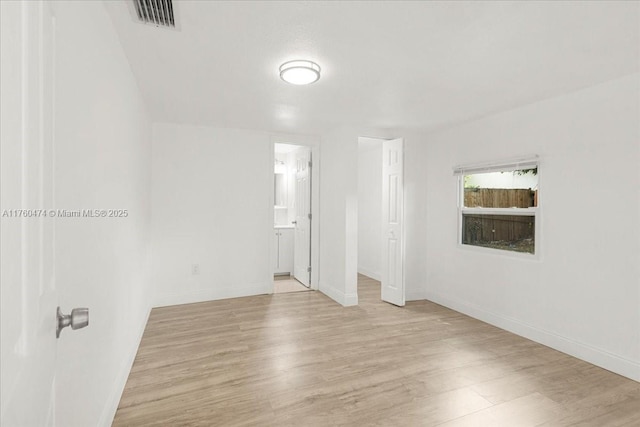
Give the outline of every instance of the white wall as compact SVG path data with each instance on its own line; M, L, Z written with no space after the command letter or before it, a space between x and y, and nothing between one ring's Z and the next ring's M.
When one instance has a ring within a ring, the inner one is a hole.
M640 130L638 126L640 90L638 74L485 118L428 136L426 232L427 298L629 377L640 380L640 158ZM539 260L527 260L485 251L476 251L456 246L456 182L451 169L456 164L505 158L530 153L540 154L540 215L541 239L536 243L541 255Z
M152 213L153 283L156 294L155 305L159 306L269 293L272 287L270 256L272 231L273 156L270 135L266 132L166 124L154 124L152 158ZM192 264L200 265L200 274L192 275Z
M426 209L428 200L426 192L427 186L427 168L426 164L427 154L427 145L424 136L406 131L398 134L404 137L404 185L405 253L405 297L406 301L425 299L426 267L425 259L426 253L425 240L427 221Z
M382 238L381 234L382 226L382 140L370 138L359 138L358 157L358 272L380 281L380 270Z
M269 254L272 235L272 217L264 212L273 212L273 156L271 143L304 141L311 143L314 138L269 134L265 132L167 124L153 124L152 221L153 271L152 281L156 292L155 305L159 306L267 293L271 291L270 262ZM320 146L320 159L314 158L314 171L320 170L319 200L313 201L314 210L319 208L319 221L312 222L319 236L319 265L317 276L320 290L343 305L357 305L358 213L357 166L358 158L358 136L373 131L349 128L337 130L323 137ZM406 162L406 190L411 196L407 203L407 299L424 298L423 227L422 162L422 145L415 136L407 140L407 152L414 157ZM200 265L200 273L194 276L190 270L193 264Z
M319 286L320 290L344 306L357 305L357 261L358 239L358 178L357 174L358 152L358 130L342 128L322 136L321 152L320 221L321 238L320 243L320 269Z
M61 308L67 313L74 307L90 307L90 322L88 328L76 331L65 330L58 342L56 425L68 427L101 426L110 425L137 349L150 307L149 286L150 252L150 123L136 83L111 22L102 2L60 2L55 4L57 23L56 77L55 200L58 209L127 209L129 217L96 219L80 218L58 219L56 223L56 276Z

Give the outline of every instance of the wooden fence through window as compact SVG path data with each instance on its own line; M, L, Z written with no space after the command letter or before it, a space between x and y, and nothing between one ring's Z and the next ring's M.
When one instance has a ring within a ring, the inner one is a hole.
M463 243L492 242L502 241L507 242L514 242L524 239L533 239L535 235L535 225L533 216L509 215L487 215L465 214L463 224ZM537 206L537 195L535 191L528 189L482 189L466 188L464 194L464 201L465 207L504 208L525 208Z
M536 206L536 200L535 191L528 189L500 189L482 188L478 189L472 188L465 188L465 207L505 208L510 208L515 207L520 208L524 208Z

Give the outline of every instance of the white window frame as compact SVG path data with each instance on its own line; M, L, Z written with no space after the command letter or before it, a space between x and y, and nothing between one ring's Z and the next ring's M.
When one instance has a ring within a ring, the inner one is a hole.
M508 159L495 162L475 163L455 166L453 170L457 180L457 216L458 220L457 241L458 248L483 253L533 260L540 260L541 210L540 205L540 169L539 160L537 154L523 157ZM538 198L536 207L522 208L498 208L464 207L464 175L497 172L505 172L533 168L538 168ZM485 247L462 243L463 231L463 214L486 215L533 216L535 224L534 237L535 241L533 254L502 249Z

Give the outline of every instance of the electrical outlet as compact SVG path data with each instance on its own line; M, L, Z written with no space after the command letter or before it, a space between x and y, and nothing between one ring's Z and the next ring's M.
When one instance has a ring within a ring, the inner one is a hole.
M194 275L199 275L200 273L200 268L199 264L192 264L191 271L193 276Z

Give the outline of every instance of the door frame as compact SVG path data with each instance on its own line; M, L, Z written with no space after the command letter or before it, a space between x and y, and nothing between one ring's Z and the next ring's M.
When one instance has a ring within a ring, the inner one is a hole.
M272 134L268 145L270 161L266 168L271 190L275 185L275 178L273 165L275 160L275 144L284 144L308 147L311 149L312 162L311 177L311 211L312 215L311 228L311 278L309 290L319 290L319 227L320 219L319 198L320 178L319 174L320 156L320 142L318 138L309 136L278 134ZM271 294L274 290L274 263L276 254L274 252L274 242L275 236L273 232L273 226L275 218L274 211L274 203L275 203L273 191L269 191L268 204L268 215L270 227L267 231L268 235L269 270L268 281Z

